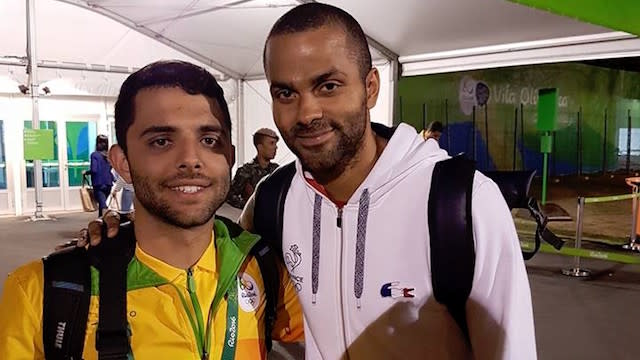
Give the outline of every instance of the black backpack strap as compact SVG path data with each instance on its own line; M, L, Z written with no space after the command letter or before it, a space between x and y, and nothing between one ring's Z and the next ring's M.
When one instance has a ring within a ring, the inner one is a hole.
M257 185L255 197L255 203L253 221L253 228L256 234L260 235L278 255L283 260L282 245L282 237L283 219L285 200L290 186L296 171L295 162L292 162L279 168Z
M45 358L49 360L59 360L82 359L91 292L90 266L87 254L84 248L71 247L52 254L43 259L44 275L43 320L43 341Z
M271 335L276 322L278 303L280 292L280 276L278 261L283 262L282 241L283 215L286 196L296 171L295 162L292 162L279 168L258 184L255 194L255 202L253 222L254 232L262 237L251 251L259 263L263 280L267 302L265 328L265 341L269 352L272 347Z
M268 351L272 350L272 333L276 321L279 295L280 291L280 274L275 253L268 245L265 241L260 240L252 249L251 253L257 260L263 280L266 300L265 321L265 343Z
M564 245L564 241L552 232L547 226L549 220L539 207L537 200L532 197L528 199L527 208L537 224L534 239L534 249L529 252L523 251L524 260L529 260L536 254L540 247L542 239L553 246L556 250L560 250Z
M430 241L430 253L432 280L434 295L437 301L447 307L451 315L459 326L468 342L470 340L465 308L473 283L475 263L475 254L471 210L471 204L473 181L475 170L475 163L461 156L453 158L436 163L433 173L428 203L428 217Z
M127 268L135 250L135 240L133 224L121 225L116 239L110 239L103 241L97 247L89 248L92 263L99 271L99 317L96 338L96 348L100 360L126 360L130 351L129 332L127 320ZM103 239L107 238L105 229L103 226Z

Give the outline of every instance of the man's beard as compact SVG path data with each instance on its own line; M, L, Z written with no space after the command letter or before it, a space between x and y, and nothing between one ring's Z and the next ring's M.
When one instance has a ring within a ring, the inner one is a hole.
M206 201L203 207L200 211L195 211L183 212L173 208L170 202L157 195L163 192L159 189L154 189L153 183L149 177L139 176L131 169L132 182L134 187L135 195L141 205L151 214L168 224L185 229L201 226L209 222L217 210L225 201L230 185L230 178L225 178L219 181L208 178L211 182L210 186L215 194L210 201ZM174 181L181 179L185 180L203 177L197 176L179 177L169 180ZM164 184L166 180L158 185L168 190Z
M303 168L311 172L315 180L323 185L339 177L351 163L353 163L364 142L364 136L368 122L366 105L364 102L358 110L345 115L343 125L331 119L323 118L315 120L306 126L297 124L291 129L283 134L283 138L292 151L301 161ZM317 149L310 149L296 144L296 137L305 133L313 133L331 129L337 140L334 146L324 146Z

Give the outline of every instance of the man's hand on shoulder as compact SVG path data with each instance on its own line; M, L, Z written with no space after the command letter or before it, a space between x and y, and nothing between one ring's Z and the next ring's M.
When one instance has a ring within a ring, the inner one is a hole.
M103 216L102 218L98 218L91 221L86 228L80 230L77 239L55 246L55 252L72 246L79 247L97 246L102 240L102 228L106 226L107 237L112 238L118 234L122 216L126 219L132 221L134 220L134 212L121 215L118 211L112 210L108 210Z

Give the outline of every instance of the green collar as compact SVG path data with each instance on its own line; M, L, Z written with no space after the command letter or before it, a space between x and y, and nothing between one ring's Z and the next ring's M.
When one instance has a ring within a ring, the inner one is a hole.
M251 249L261 237L243 230L236 238L231 238L226 225L220 220L216 219L214 225L216 256L217 263L219 270L219 275L218 284L214 301L215 308L216 307L232 283L235 276L247 257ZM127 291L164 285L170 282L155 272L139 260L134 256L128 265L127 276ZM91 267L92 296L99 295L99 273L96 268Z

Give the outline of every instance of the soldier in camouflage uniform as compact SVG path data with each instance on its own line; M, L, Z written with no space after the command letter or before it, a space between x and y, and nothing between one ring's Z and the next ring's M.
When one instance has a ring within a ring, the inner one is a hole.
M270 161L276 156L278 136L273 130L266 128L262 128L255 132L252 139L257 151L257 155L252 162L245 164L237 170L232 182L227 201L232 206L241 209L243 209L247 201L252 194L258 182L264 177L272 173L279 165Z

